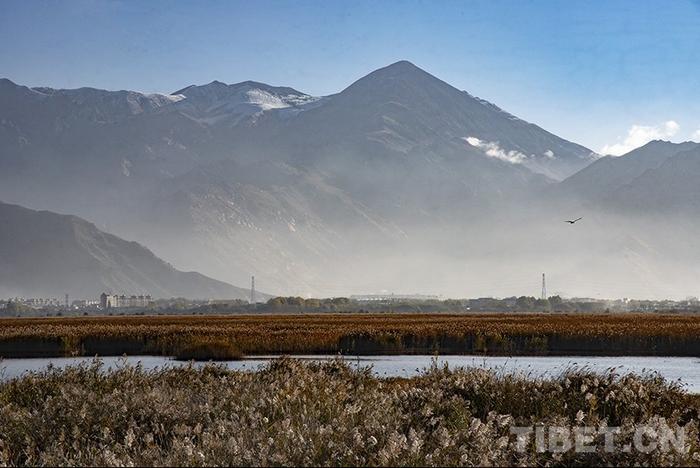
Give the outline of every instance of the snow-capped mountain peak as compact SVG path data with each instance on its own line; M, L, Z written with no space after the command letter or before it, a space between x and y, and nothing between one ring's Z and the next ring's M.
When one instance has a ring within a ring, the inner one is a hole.
M111 91L87 87L72 89L57 89L46 87L36 87L30 89L42 97L65 102L82 109L82 114L91 116L98 121L114 121L131 116L144 113L153 112L184 99L183 95L168 95L156 93L148 94L129 90Z
M264 112L278 109L297 108L301 110L302 106L318 101L320 99L287 87L276 87L252 81L247 81L229 85L216 80L208 84L199 86L195 85L189 86L172 94L185 97L178 106L183 113L202 122L213 123L224 121L236 123L246 118L255 117Z

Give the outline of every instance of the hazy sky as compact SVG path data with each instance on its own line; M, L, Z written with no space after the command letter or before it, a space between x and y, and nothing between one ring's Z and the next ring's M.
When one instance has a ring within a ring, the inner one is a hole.
M30 86L78 87L89 86L110 89L132 89L149 92L170 92L190 84L210 82L215 79L231 83L251 79L277 85L286 85L314 95L335 93L370 71L404 58L459 88L486 99L523 118L592 149L621 153L654 137L673 140L700 139L700 2L687 0L601 1L387 1L152 1L71 0L63 1L1 0L0 9L0 75Z

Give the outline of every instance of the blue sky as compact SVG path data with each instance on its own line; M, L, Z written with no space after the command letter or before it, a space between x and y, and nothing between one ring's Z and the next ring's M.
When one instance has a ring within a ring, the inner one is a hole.
M683 0L605 1L464 0L460 1L212 1L2 0L0 16L0 75L30 86L76 87L89 86L110 89L132 89L149 92L170 92L193 83L206 83L215 79L231 83L251 79L319 95L337 92L368 72L401 59L408 60L457 87L484 98L521 117L591 149L622 152L652 137L681 141L700 137L700 1Z

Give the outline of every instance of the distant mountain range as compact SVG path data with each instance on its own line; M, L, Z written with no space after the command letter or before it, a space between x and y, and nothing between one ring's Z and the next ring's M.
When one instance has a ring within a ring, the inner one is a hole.
M676 144L663 141L653 141L620 157L603 157L561 183L559 189L570 196L574 196L607 211L658 217L696 216L700 215L700 186L698 182L700 174L700 144L693 142L687 142Z
M601 158L563 181L557 188L560 192L589 201L608 199L620 196L620 191L627 190L627 186L639 184L641 178L657 178L656 171L670 159L674 158L681 154L696 151L700 148L700 143L688 142L677 144L656 140L619 157L607 156ZM654 205L648 207L654 210Z
M60 215L52 212L30 210L16 205L0 204L0 297L16 296L39 297L49 296L62 297L66 293L79 298L97 298L101 292L113 292L119 294L150 294L157 298L183 297L194 298L228 298L250 299L250 291L232 286L194 272L181 272L157 257L150 251L136 242L129 242L101 231L92 224L75 216Z
M549 268L566 277L575 277L573 263L567 269L555 259L570 252L572 238L551 239L547 246L538 241L558 231L560 218L583 212L590 229L596 229L596 243L576 242L576 253L591 271L627 249L641 271L653 272L666 247L648 228L645 212L697 214L694 178L698 144L654 142L620 158L602 157L446 83L404 60L370 73L336 94L317 98L293 89L249 81L230 85L220 82L188 86L169 95L89 89L63 90L25 87L0 79L0 199L30 207L76 214L115 234L138 240L179 267L194 270L237 284L245 284L253 273L268 290L292 294L333 295L390 288L407 292L458 294L482 288L475 270L493 269L494 278ZM623 228L602 230L604 225L635 213L643 229L628 234ZM622 260L615 266L623 270L630 266ZM673 268L687 269L676 261ZM587 288L605 290L605 285Z

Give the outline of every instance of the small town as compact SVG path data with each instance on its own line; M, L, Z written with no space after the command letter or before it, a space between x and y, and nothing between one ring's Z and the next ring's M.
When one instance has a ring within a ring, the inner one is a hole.
M95 298L70 300L67 294L63 300L54 297L44 298L31 298L17 297L0 300L0 316L39 316L159 314L165 313L192 314L210 313L231 314L291 312L375 312L379 311L433 313L567 313L592 312L627 313L643 312L700 313L700 300L694 296L679 300L643 300L631 299L563 298L559 296L540 297L528 296L513 296L502 298L487 297L456 299L443 298L437 295L405 294L369 294L323 299L295 297L272 297L264 302L254 302L238 299L225 300L174 298L154 298L149 294L143 295L109 294L104 292Z

